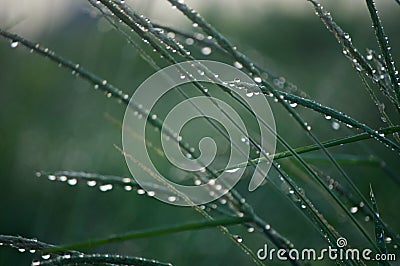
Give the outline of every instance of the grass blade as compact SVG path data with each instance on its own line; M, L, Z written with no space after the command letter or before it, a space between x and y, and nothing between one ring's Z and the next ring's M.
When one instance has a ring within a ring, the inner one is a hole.
M374 216L373 214L374 219L375 231L375 239L381 253L382 254L387 254L387 250L384 238L385 238L385 234L384 231L383 226L379 218L380 216L377 205L376 199L373 192L372 186L370 186L370 198L374 211ZM381 261L377 264L382 265L391 265L386 261Z
M105 254L95 254L87 255L81 254L83 255L67 255L61 256L53 259L47 260L35 261L31 264L34 266L39 265L75 265L79 264L102 265L124 265L147 266L172 266L172 263L166 263L155 260L138 257L126 256L115 255Z
M373 27L375 31L376 37L385 61L386 67L388 71L392 84L393 89L397 96L398 103L400 103L400 81L398 72L396 70L395 63L393 59L392 55L390 51L391 49L388 38L384 31L383 27L373 0L366 0L367 6L373 23Z
M57 246L39 241L36 239L31 239L20 236L2 235L0 235L0 246L7 246L18 249L21 252L29 251L32 253L36 253L34 252L39 251L44 252L45 250L57 248ZM65 249L64 250L56 252L52 252L52 253L56 253L61 255L66 254L71 254L78 255L82 253L76 251Z
M147 230L134 231L116 235L113 235L109 237L68 245L58 247L47 250L47 252L55 252L70 249L77 249L102 245L115 242L130 240L134 239L145 238L167 234L203 229L212 228L219 226L224 226L235 225L249 222L253 221L251 217L243 216L245 217L224 218L222 219L208 220L177 225L167 227L147 229Z

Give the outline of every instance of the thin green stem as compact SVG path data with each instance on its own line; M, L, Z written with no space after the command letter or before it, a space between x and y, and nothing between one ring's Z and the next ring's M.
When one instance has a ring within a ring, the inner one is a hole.
M384 31L383 27L373 0L366 0L367 5L375 31L376 37L385 61L386 67L388 71L392 84L393 89L397 96L398 103L400 104L400 82L398 72L396 71L395 64L391 52L390 53L391 48L389 44L388 38Z
M170 226L168 227L155 228L137 231L134 231L121 234L113 235L105 238L97 239L79 243L52 248L45 251L51 253L63 250L74 249L78 249L97 246L111 243L116 242L156 236L180 232L190 231L211 228L219 226L224 226L235 225L250 222L252 221L252 217L245 216L243 217L236 217L202 221Z
M139 257L125 256L105 254L93 254L89 255L84 254L80 255L69 255L57 257L53 259L48 260L44 260L38 261L38 265L80 265L84 264L97 265L121 265L144 266L172 266L172 263L166 263L162 262L152 259L148 259Z
M369 134L365 133L361 133L356 135L337 139L332 139L327 141L321 142L323 147L328 148L356 142L372 138ZM294 148L294 151L299 154L308 153L314 151L320 150L321 148L318 144L314 144L312 145L304 146L302 147ZM277 153L270 155L270 159L281 159L293 156L293 153L288 150L286 151ZM381 134L390 134L400 132L400 126L396 126L392 127L389 127L381 129L378 132ZM248 162L244 162L231 167L218 170L218 172L222 172L227 170L249 166ZM263 157L252 160L255 163L264 162L262 161L267 161L267 158Z

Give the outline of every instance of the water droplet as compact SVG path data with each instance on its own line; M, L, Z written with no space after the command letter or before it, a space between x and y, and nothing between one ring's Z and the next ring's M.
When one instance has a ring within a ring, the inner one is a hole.
M19 248L18 251L22 253L26 251L24 248Z
M210 55L212 51L213 50L209 47L203 47L201 50L202 54L206 55Z
M175 202L177 200L176 196L169 196L168 199L169 202Z
M19 42L17 41L12 41L11 44L11 48L17 48L19 44Z
M137 192L137 194L142 195L146 193L145 190L141 189L138 189Z
M386 243L391 243L392 239L391 237L386 237L385 240Z
M370 54L369 53L366 57L366 59L370 61L371 60L373 59L373 56Z
M340 124L338 122L334 121L332 123L332 128L335 130L339 130L340 128Z
M261 83L262 81L263 80L259 77L254 77L254 81L257 83Z
M173 32L168 32L167 35L169 38L175 38L175 33Z
M290 107L294 108L297 107L298 104L296 103L290 103L290 105L289 103Z
M366 222L370 221L370 216L365 216L364 221Z
M252 92L247 92L246 95L247 97L251 97L255 94Z
M41 265L41 262L37 260L33 260L35 261L32 261L32 266L36 266Z
M243 67L243 66L240 62L236 61L235 60L234 65L235 67L239 69L242 69Z
M99 186L100 191L105 192L110 190L114 187L113 186L112 184L106 184Z
M255 231L254 227L250 227L246 230L250 233L251 233Z
M331 116L327 115L325 115L325 119L327 120L331 120L333 118Z
M67 177L63 175L64 176L60 176L59 179L61 182L65 182L69 179Z
M196 185L201 185L202 184L201 180L197 179L194 181L195 186Z
M95 84L94 87L95 90L98 90L99 86L98 84Z
M185 41L186 44L189 45L193 45L194 44L194 40L191 38L187 38Z
M36 251L37 250L31 249L28 251L32 254L34 254Z
M235 235L233 236L238 243L242 243L243 242L243 238L238 235Z
M50 254L43 254L41 257L45 260L49 259L51 256Z
M264 227L265 230L270 230L271 228L272 227L268 224L267 223Z
M301 207L303 209L307 208L306 207L306 205L302 204Z
M148 191L147 194L148 196L153 197L155 194L155 192L153 191Z
M48 175L48 180L53 181L57 180L56 179L56 176L54 175Z
M350 208L350 212L354 214L355 213L358 211L358 207L356 206Z
M87 183L88 186L91 187L95 186L97 182L94 180L88 180Z
M131 191L132 190L132 186L124 186L124 190L127 191Z
M197 28L198 26L198 24L197 23L193 23L192 26L192 27Z
M68 184L72 186L76 185L78 182L79 181L75 178L71 178L73 179L68 179L67 181L67 185Z
M154 113L151 117L151 119L155 120L156 118L157 120L157 115L155 114Z
M103 80L102 83L103 86L107 84L107 80Z

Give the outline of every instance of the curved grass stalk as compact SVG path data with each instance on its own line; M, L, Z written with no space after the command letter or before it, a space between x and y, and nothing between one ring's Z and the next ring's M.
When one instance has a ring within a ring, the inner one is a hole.
M387 254L387 250L384 238L385 238L385 234L383 229L383 225L378 217L380 217L375 196L374 195L371 184L370 186L370 198L374 211L373 215L374 219L375 231L375 239L381 253L382 254ZM379 265L391 265L386 261L381 261L380 260Z
M87 185L91 187L99 186L102 191L106 191L112 189L113 186L117 186L122 188L127 191L131 191L135 188L138 194L145 194L145 192L139 184L133 179L128 177L124 177L112 175L103 175L96 173L92 173L72 171L61 171L51 172L41 171L36 173L36 177L47 177L51 181L56 181L69 184L70 185L75 185L81 182L86 182ZM162 186L159 186L155 184L147 184L156 192L161 192L170 194L171 191ZM104 189L101 188L104 187Z
M391 51L390 53L391 48L389 44L388 38L384 31L383 27L373 0L365 0L373 23L373 27L375 30L375 34L382 53L384 58L386 67L388 71L391 81L393 90L396 94L398 103L400 104L400 81L398 71L396 71L395 63L392 56Z
M105 264L120 265L162 266L173 266L169 263L163 263L153 260L143 258L104 254L87 255L72 249L64 249L57 246L39 241L36 239L30 239L19 236L0 235L0 246L9 246L17 249L21 252L28 251L33 254L38 251L48 255L43 255L43 260L36 260L32 262L32 266L43 265L63 265L75 263ZM55 254L58 256L50 260L50 256ZM48 252L53 249L54 251Z
M374 211L372 213L369 209L365 208L365 204L364 202L357 199L345 188L337 181L332 178L332 177L325 174L317 168L313 167L318 173L320 175L325 179L326 183L342 197L352 206L349 206L351 210L351 212L356 213L357 213L359 209L364 216L365 216L364 221L366 222L370 221L371 218L375 216L376 210L376 205L375 207L373 206ZM383 224L381 220L378 219L378 221L381 226L381 227L390 228L388 229L392 232L395 231L386 224ZM399 235L394 235L398 242L399 239ZM384 166L380 167L384 169ZM377 242L378 248L379 246Z
M236 217L201 221L165 227L155 228L143 230L133 231L121 234L112 235L108 237L67 245L51 248L45 251L51 253L64 250L73 249L78 249L92 247L111 243L136 239L145 238L167 234L211 228L219 226L225 226L236 225L253 221L252 220L252 217L245 216L243 217Z
M152 190L146 192L134 179L127 177L111 175L104 175L96 173L81 172L75 171L58 171L52 172L44 171L35 172L37 177L47 177L48 180L67 184L73 186L83 182L90 187L99 187L100 191L108 191L118 186L128 192L136 190L137 194L152 197L153 194L164 193L167 195L174 195L174 201L185 199L179 195L175 194L165 187L151 183L146 185L146 187L152 187ZM218 205L215 203L205 205L205 207L223 214L227 216L236 217L236 213L230 212L226 209L220 209L225 205L227 200L225 198L224 204Z
M384 162L378 158L374 156L360 156L349 154L334 154L333 157L334 155L335 160L341 164L341 165L345 164L346 165L359 165L374 166L378 166L378 167ZM309 155L305 155L302 157L309 161L318 162L323 162L330 163L330 161L325 157L321 156L317 154L307 154Z
M396 107L396 103L397 101L395 93L391 89L392 87L390 78L385 67L385 61L383 60L381 55L376 53L375 51L371 49L367 49L367 52L366 59L370 61L375 64L375 68L377 71L377 75L379 76L383 83L385 83L386 89L383 93L390 101L393 104L397 111L399 111L398 107L397 109Z
M369 134L365 133L361 133L353 136L343 137L344 138L333 139L321 142L322 145L326 148L341 146L341 145L353 143L360 141L365 140L372 138ZM295 152L299 154L307 153L320 150L322 148L318 145L315 144L311 145L301 147L294 148ZM269 157L275 159L273 160L281 159L293 156L293 154L289 151L283 151L285 152L280 152L270 155ZM378 132L381 134L392 134L400 131L400 126L392 126L394 127L389 127L381 129ZM249 165L246 161L242 163L229 168L223 169L218 170L218 172L222 172L222 171L234 169L240 167L245 167ZM264 156L263 157L252 160L256 163L268 160Z
M31 239L20 236L2 235L0 235L0 246L7 246L18 249L22 252L28 251L32 253L34 253L38 251L43 252L46 250L51 249L58 248L56 247L58 246L39 241L36 239ZM70 254L78 255L83 254L77 251L65 249L64 249L57 252L52 252L55 254L61 254L59 255Z
M45 265L79 265L83 264L98 265L121 265L144 266L172 266L172 263L166 263L162 262L152 259L148 259L139 257L125 256L105 254L94 254L88 255L84 254L78 255L68 255L61 256L56 258L47 260L35 261L31 264L34 266Z
M362 81L364 85L372 100L375 104L376 105L379 112L380 113L382 122L386 123L390 126L394 126L394 125L385 110L385 106L378 98L375 94L371 87L368 83L364 76L359 73L358 74ZM399 142L400 144L400 139L396 138L397 142Z
M371 67L371 66L361 53L354 46L351 40L350 35L342 30L334 21L330 13L323 10L323 6L316 1L318 0L308 0L314 7L316 13L325 25L329 31L333 33L338 42L342 45L343 49L343 53L349 58L354 68L359 72L366 71L367 76L371 78L373 82L379 85L381 89L389 98L398 110L400 107L400 103L394 99L388 96L387 91L386 83L378 76L375 69Z

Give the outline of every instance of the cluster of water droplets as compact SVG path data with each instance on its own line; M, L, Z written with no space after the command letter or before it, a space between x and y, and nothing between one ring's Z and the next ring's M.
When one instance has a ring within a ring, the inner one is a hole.
M154 197L156 195L156 191L152 190L145 190L141 188L138 188L137 184L135 184L131 178L125 177L127 178L123 178L118 182L106 182L103 180L98 180L87 178L81 179L79 180L83 182L89 187L97 187L101 192L105 192L110 191L116 186L121 187L126 191L130 192L136 190L137 195L146 195L150 197ZM49 181L55 181L64 182L71 186L74 186L78 184L78 178L74 177L70 177L66 175L62 175L48 174L47 177ZM166 198L170 202L175 202L180 199L175 195L171 195ZM36 175L37 177L41 177L43 173L37 172ZM222 189L222 185L216 184L217 189Z

